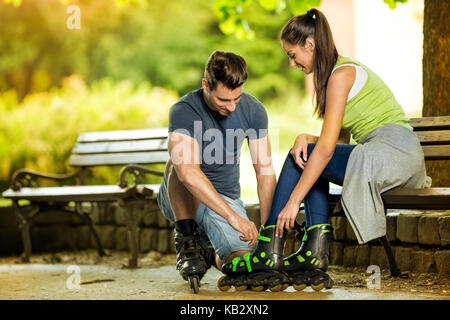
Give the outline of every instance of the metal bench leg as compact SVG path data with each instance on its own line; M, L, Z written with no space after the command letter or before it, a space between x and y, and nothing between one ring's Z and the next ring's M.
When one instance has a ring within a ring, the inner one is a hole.
M128 237L129 243L131 247L131 256L129 260L128 268L137 268L138 266L139 241L138 234L138 227L140 215L140 210L134 210L134 206L130 204L126 204L124 208L125 210L127 222L128 232Z
M74 213L78 214L84 222L84 223L88 225L89 228L92 235L93 235L95 244L98 254L100 257L107 256L106 252L104 250L99 237L95 229L94 224L90 216L90 213L83 210L82 203L80 202L76 202L75 205L75 209Z
M85 221L89 228L92 235L93 235L95 244L98 254L100 257L107 256L106 252L104 250L99 237L95 229L94 224L89 214L85 213L82 213L81 215Z
M24 251L21 257L22 262L29 263L32 252L31 242L30 235L30 231L32 220L38 213L41 207L34 208L31 212L27 213L23 212L22 208L19 205L17 201L13 201L13 207L18 223L19 228L21 232L23 247Z
M397 266L393 252L389 242L386 236L384 236L380 238L379 239L383 246L385 250L388 260L390 268L391 276L394 277L398 277L402 274L401 273Z

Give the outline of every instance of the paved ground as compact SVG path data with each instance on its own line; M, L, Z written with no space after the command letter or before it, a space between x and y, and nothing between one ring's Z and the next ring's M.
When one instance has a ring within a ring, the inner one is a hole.
M123 267L127 260L127 252L113 252L110 257L99 259L93 251L82 251L84 252L34 255L31 264L21 264L18 257L0 257L0 299L5 300L26 299L43 299L47 300L60 299L110 299L195 300L207 300L212 299L231 300L305 300L378 300L413 299L450 300L450 277L445 277L434 274L410 274L407 279L390 278L386 270L381 273L380 289L368 289L366 282L370 275L361 269L349 269L331 266L329 272L335 282L335 286L330 290L316 292L309 288L297 293L292 287L283 292L274 293L269 291L259 293L250 291L236 292L232 289L227 292L220 292L215 284L222 273L212 268L203 279L199 294L192 294L186 282L181 279L174 267L175 255L162 255L154 252L140 257L140 268L132 270ZM80 286L76 288L78 274Z

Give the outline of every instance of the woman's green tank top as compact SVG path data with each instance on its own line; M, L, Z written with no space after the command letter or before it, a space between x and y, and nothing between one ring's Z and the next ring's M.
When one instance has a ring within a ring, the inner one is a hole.
M412 128L409 124L409 120L405 115L404 111L400 105L395 99L389 87L371 70L357 61L345 57L338 60L334 68L345 63L352 63L361 66L367 73L367 78L366 82L360 91L351 99L346 104L343 121L343 128L349 128L354 140L359 143L365 135L376 128L380 127L387 124L398 124L406 127L412 130Z

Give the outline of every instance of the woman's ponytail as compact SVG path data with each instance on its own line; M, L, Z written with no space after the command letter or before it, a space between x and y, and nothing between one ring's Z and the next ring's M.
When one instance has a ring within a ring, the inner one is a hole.
M286 23L281 32L281 40L293 44L304 46L306 39L310 36L314 37L315 47L315 57L313 69L314 75L315 103L315 108L314 112L319 118L323 118L325 112L326 100L326 89L329 77L333 68L337 61L338 57L338 53L335 46L331 30L324 14L320 11L316 9L310 9L306 14L293 17Z

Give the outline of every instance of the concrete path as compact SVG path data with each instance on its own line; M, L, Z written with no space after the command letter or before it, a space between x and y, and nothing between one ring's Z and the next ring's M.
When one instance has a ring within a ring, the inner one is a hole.
M291 287L283 292L255 292L249 291L237 292L232 289L223 293L215 286L221 273L215 269L210 269L202 281L199 294L192 294L187 283L183 281L174 267L175 257L171 255L162 257L157 255L153 257L148 256L141 260L141 268L132 270L121 267L126 257L104 259L100 261L87 262L82 259L65 258L61 263L51 264L45 262L45 258L33 258L32 264L17 264L17 258L0 259L0 300L31 299L57 300L74 299L100 299L139 300L143 299L162 300L208 300L213 299L230 300L365 300L427 299L438 300L450 300L450 280L436 275L410 275L409 279L393 279L383 272L380 281L380 289L367 289L366 280L370 275L360 271L349 271L343 268L331 267L329 273L335 281L335 286L330 290L316 292L310 288L298 292Z

